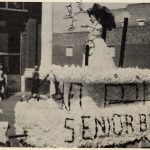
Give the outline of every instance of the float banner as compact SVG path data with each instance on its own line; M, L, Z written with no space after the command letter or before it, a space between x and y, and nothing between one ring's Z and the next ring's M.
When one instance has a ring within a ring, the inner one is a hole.
M21 102L17 103L15 110L15 127L17 133L22 133L25 129L28 134L27 143L28 143L37 147L106 147L114 145L118 146L123 144L127 144L135 141L139 141L143 138L150 139L150 102L143 102L128 104L124 104L112 105L108 107L104 108L98 107L94 101L89 97L83 97L82 102L82 109L79 105L79 99L75 99L72 101L70 111L65 109L61 109L60 105L52 99L43 100L38 102L34 100L30 100L29 102Z

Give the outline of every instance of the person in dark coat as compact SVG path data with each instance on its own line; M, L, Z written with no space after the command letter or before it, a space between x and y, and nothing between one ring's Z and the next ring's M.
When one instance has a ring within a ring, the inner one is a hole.
M5 90L6 83L3 72L3 67L4 66L0 65L0 100L2 100L4 98Z
M32 92L31 90L32 96L33 98L37 98L38 100L39 94L39 88L40 82L39 75L39 71L38 73L39 69L38 66L34 66L36 67L33 69L35 69L33 73L32 82Z

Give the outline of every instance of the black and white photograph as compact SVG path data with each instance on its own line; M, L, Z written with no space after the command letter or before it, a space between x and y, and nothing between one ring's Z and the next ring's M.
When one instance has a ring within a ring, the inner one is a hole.
M88 2L80 0L75 1L49 2L19 2L9 1L11 2L0 1L0 149L5 147L40 148L150 148L150 45L150 3L142 2L130 2L122 1L121 3L117 2Z

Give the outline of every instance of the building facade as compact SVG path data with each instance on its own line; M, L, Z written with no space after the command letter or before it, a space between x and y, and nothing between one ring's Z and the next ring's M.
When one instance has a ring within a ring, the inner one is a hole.
M7 79L9 91L21 91L21 77L24 73L25 68L31 67L33 68L36 64L39 65L40 61L40 53L41 47L40 49L41 38L40 40L41 31L40 27L41 21L41 3L26 3L20 2L16 3L10 2L1 2L0 5L0 64L4 66L4 71L7 75Z
M72 65L72 64L81 66L83 57L84 49L84 43L88 35L88 31L84 30L77 30L69 31L67 30L68 21L59 19L57 14L55 10L58 9L57 3L51 4L53 3L23 3L19 2L15 3L11 2L1 2L0 5L0 64L2 64L7 75L8 86L10 91L14 92L19 91L30 91L31 86L31 82L32 72L35 65L39 65L40 70L48 68L51 64L62 65ZM126 8L116 9L111 10L115 17L117 28L107 32L107 36L106 41L107 45L112 48L110 52L117 66L119 62L120 54L123 21L125 17L129 18L125 53L124 62L124 67L129 67L150 68L150 8L150 4L143 4L129 4ZM67 29L59 32L56 31L55 28L60 21L63 25L62 29ZM84 21L81 17L78 21L79 23L81 19L84 24L88 24L87 18L83 15ZM59 10L57 13L61 13L62 16L65 16L65 13Z

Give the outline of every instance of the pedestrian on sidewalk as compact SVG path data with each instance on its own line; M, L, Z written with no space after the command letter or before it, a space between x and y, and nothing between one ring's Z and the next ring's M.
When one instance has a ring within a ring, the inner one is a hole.
M0 65L0 102L4 97L6 84L5 78L3 72L3 67L4 66Z

